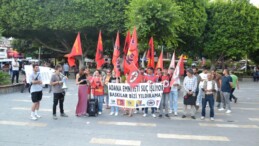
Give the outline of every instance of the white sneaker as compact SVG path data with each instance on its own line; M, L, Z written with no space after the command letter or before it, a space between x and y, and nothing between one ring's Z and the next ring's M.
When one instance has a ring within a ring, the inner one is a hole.
M196 106L199 106L199 103L196 103Z
M156 115L154 114L152 114L152 117L156 118Z
M203 116L202 115L201 120L204 120L206 118Z
M227 110L226 112L227 114L231 113L231 110Z
M134 114L137 114L138 112L138 110L136 110L135 109Z
M210 121L214 121L214 118L213 117L209 118L212 120Z
M35 114L36 119L37 118L41 118L41 116L37 114Z
M111 117L114 113L115 112L110 112Z
M101 113L103 112L98 112L99 115L103 114Z
M118 112L117 113L116 111L115 116L118 116Z
M174 115L177 116L179 114L176 112L174 112Z
M223 108L219 108L221 109L217 109L220 111L226 110Z
M172 114L173 112L173 110L169 110L169 114Z
M31 120L35 120L34 121L38 119L36 118L38 117L31 115Z
M145 113L144 112L143 117L146 117L148 115Z

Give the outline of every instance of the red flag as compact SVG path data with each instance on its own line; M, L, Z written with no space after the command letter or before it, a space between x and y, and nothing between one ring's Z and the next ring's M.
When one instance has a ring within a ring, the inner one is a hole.
M119 35L119 31L117 34L115 43L114 48L113 57L112 62L114 66L115 75L116 77L120 77L120 44Z
M143 78L141 73L135 65L136 64L132 64L130 67L130 72L128 77L127 78L127 82L131 87L135 87L136 86L140 83L141 83L142 79Z
M171 63L170 61L169 70L171 68L175 68L175 50L172 56Z
M153 37L151 37L149 43L149 47L147 55L147 58L148 62L147 67L153 67L154 68L155 67L154 58L154 46Z
M183 55L181 55L176 67L174 71L173 75L171 79L170 85L171 87L174 83L175 82L180 79L181 71L184 69L181 68L181 64L183 64Z
M77 56L81 56L82 54L82 49L81 44L80 33L78 33L72 49L70 53L64 56L69 58L68 59L69 66L75 66L75 58L73 57Z
M101 32L100 30L99 34L97 47L95 59L97 65L97 69L101 69L101 68L105 61L104 62L103 53L103 46Z
M130 71L131 67L130 66L134 64L135 66L138 62L138 55L137 40L137 34L136 29L135 27L131 38L131 40L129 46L129 47L126 58L125 59L125 68L129 69Z
M128 51L129 46L131 38L130 33L128 30L127 35L125 39L125 42L123 51L124 53L124 58L123 56L124 60L123 65L124 70L124 74L129 73L129 69L126 67L126 63L125 62Z
M156 69L161 68L163 71L163 48L162 50L159 57L158 61L156 65Z
M181 57L179 61L180 61L180 75L183 76L184 74L184 57L183 55L181 60Z

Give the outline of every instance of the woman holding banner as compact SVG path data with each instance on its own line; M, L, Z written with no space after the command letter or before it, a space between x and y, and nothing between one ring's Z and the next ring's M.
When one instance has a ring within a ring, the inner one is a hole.
M87 83L88 82L87 78L86 71L85 67L82 67L79 72L76 76L76 83L78 86L78 102L76 108L76 116L82 116L86 115L87 103L88 93L86 92L88 88Z

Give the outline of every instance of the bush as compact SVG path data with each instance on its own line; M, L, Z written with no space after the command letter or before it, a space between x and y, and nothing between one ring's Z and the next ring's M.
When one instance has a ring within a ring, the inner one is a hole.
M11 83L10 79L10 75L8 73L1 71L0 72L0 85L7 85Z

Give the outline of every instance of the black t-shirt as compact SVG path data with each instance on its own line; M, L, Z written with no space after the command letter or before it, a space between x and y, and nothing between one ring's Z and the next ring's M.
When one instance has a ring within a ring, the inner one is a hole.
M116 78L117 77L110 77L110 78L109 82L112 83L116 83ZM120 77L117 78L118 80L119 83L120 81Z

